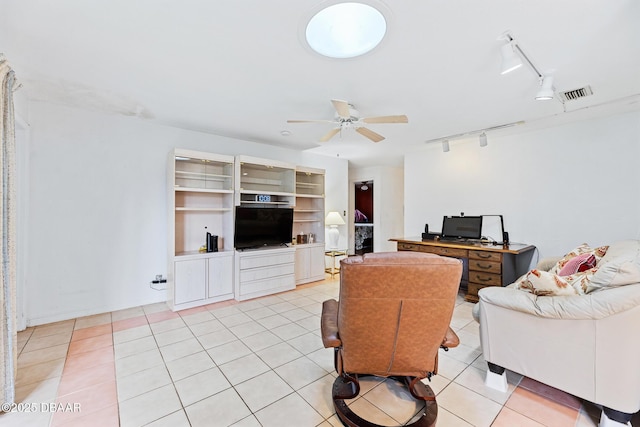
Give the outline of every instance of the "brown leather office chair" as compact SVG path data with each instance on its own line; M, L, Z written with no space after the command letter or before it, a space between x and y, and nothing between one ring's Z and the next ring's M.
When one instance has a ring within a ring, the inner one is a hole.
M456 259L415 252L386 252L350 257L341 261L339 301L329 299L323 303L321 326L324 348L335 348L335 367L338 374L332 389L334 406L339 417L346 426L376 426L354 414L343 400L355 398L359 392L358 376L369 375L392 377L403 381L415 399L427 401L423 415L410 426L423 427L436 425L437 409L434 394L429 386L420 381L437 373L438 348L456 347L460 340L449 327L462 272L462 262Z

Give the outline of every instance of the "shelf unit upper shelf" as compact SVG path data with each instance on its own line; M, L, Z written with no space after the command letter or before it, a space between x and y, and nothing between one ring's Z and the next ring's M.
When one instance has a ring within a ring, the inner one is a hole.
M284 162L283 162L241 155L236 156L235 177L237 185L236 198L236 205L249 204L254 206L275 207L291 206L295 205L295 188L296 177L295 166ZM253 195L271 195L271 200L267 201L254 199Z

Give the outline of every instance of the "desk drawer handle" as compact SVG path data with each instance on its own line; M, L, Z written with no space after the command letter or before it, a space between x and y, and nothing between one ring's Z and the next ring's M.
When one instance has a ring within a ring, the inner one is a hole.
M479 253L476 255L480 258L483 258L488 259L492 257L492 255L487 253Z
M476 279L479 281L484 282L491 281L491 278L481 278L480 276L476 276Z
M477 267L484 269L491 269L492 267L492 265L490 264L486 265L478 264L480 263L477 264L476 263Z

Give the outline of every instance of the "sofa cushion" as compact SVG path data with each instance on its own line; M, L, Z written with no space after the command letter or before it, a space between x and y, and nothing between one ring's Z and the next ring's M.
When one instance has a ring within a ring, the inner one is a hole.
M585 254L593 254L596 260L596 264L604 257L608 250L609 246L602 246L594 248L591 248L587 243L583 243L566 254L557 262L555 266L550 269L549 272L555 274L559 274L563 267L572 259L580 255Z
M640 240L625 240L621 241L618 241L610 245L605 255L602 259L598 264L603 264L609 262L622 256L627 256L631 254L637 254L640 250Z
M583 272L587 270L595 267L596 263L596 256L592 253L584 253L573 258L566 262L566 263L558 273L559 276L569 276L575 274L579 272Z

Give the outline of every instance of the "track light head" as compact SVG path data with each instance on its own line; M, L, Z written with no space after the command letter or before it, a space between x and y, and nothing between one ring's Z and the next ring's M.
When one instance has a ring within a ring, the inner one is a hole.
M522 60L517 54L515 50L515 41L510 40L501 47L502 64L501 67L501 74L503 75L508 73L522 66Z
M553 81L554 79L552 75L543 76L540 80L540 88L536 95L536 100L552 100L554 97L554 92Z
M486 133L484 132L482 132L479 136L479 143L480 147L485 147L488 145Z
M443 142L442 140L442 149L445 153L450 151L449 141L448 140L444 140Z

